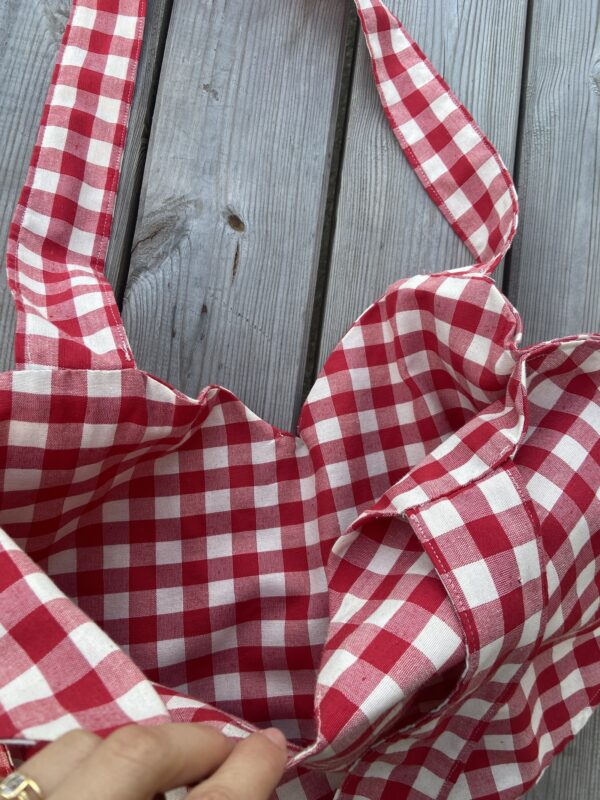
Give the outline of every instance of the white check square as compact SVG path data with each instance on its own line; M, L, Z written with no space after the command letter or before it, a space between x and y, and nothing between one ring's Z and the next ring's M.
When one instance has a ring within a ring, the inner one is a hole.
M421 165L430 182L434 183L443 175L447 173L448 169L442 159L435 153L431 158L424 162Z
M84 653L86 660L90 667L94 668L112 653L118 652L119 648L109 637L104 635L94 622L89 621L80 625L69 633L68 637L73 643L77 649Z
M414 119L411 119L400 125L399 130L408 145L413 146L424 138L424 132Z
M62 61L62 66L71 66L79 68L84 64L87 54L87 50L71 45L67 45L64 50Z
M278 483L273 483L271 484L254 486L254 504L256 508L266 508L278 506L279 500L279 487Z
M319 441L321 444L332 441L339 441L342 437L342 433L338 417L326 418L315 423L315 432Z
M261 598L272 597L282 597L286 596L286 575L283 573L264 573L259 575L259 593Z
M96 239L95 234L73 227L69 241L69 249L74 252L82 255L89 256L93 255Z
M98 103L96 111L96 117L111 124L115 124L118 120L121 109L121 100L100 96L98 100Z
M66 128L49 125L44 128L42 140L42 149L50 149L65 150L65 148L68 132Z
M74 108L77 96L77 91L75 87L70 86L63 84L57 84L54 89L52 101L53 105L69 108Z
M398 54L409 48L412 45L399 27L393 27L390 32L390 41L393 52Z
M467 603L470 608L474 608L495 601L499 599L498 591L493 578L485 561L480 560L469 564L455 568L452 573L459 585L465 597Z
M79 319L85 316L85 315L103 308L104 306L104 298L100 291L93 291L77 295L73 299L73 303L76 315Z
M234 601L235 597L234 579L223 579L225 580L212 581L208 582L208 600L209 606L229 605Z
M485 496L487 502L494 513L499 513L522 505L522 500L514 484L508 475L501 472L480 482L479 487Z
M431 535L435 538L463 526L463 520L452 503L445 498L436 502L431 507L420 510L420 514Z
M479 167L477 171L477 176L488 189L497 176L501 174L501 170L496 158L492 156Z
M139 19L135 16L126 15L121 13L117 17L116 24L114 30L115 36L119 36L131 40L135 39L136 32L136 28L139 23Z
M155 498L154 507L155 505L154 515L157 520L161 520L165 519L178 521L181 517L181 497L178 493L173 495L157 496Z
M332 653L318 674L317 685L329 687L333 686L340 676L354 665L358 659L355 655L342 648L338 648L335 652Z
M90 139L89 147L87 157L87 161L91 164L102 167L108 167L109 165L113 150L111 143L106 142L96 139Z
M109 447L114 444L117 427L117 423L82 423L81 448Z
M573 470L577 472L589 455L588 450L568 434L563 434L551 452L566 463Z
M388 106L392 106L399 102L401 98L396 86L393 80L389 79L380 83L380 89L384 97L384 101Z
M257 552L278 552L282 550L281 530L278 528L273 528L271 529L264 529L256 531L256 542Z
M51 194L55 194L58 188L60 173L40 168L36 168L34 172L33 181L32 185L34 189L50 193Z
M471 202L459 187L453 194L446 199L446 205L455 219L459 219L466 213L471 210L472 206Z
M156 589L156 608L157 614L163 614L182 613L184 605L183 600L183 588L179 586L172 587L160 588Z
M24 230L30 231L41 238L45 238L48 232L51 219L50 217L33 210L31 207L27 207L23 216L22 226Z
M347 462L338 462L336 463L326 465L326 470L329 483L331 488L335 488L351 485L351 478Z
M453 141L459 148L464 155L468 153L481 142L481 138L474 128L471 123L468 123L455 135Z
M421 631L414 639L411 644L424 655L437 669L441 669L449 660L460 646L462 639L446 623L434 614Z
M228 512L231 507L231 493L229 489L225 489L221 490L216 490L205 492L205 509L206 513L213 513Z
M222 534L215 534L207 535L205 539L207 550L207 556L209 559L230 558L233 553L233 547L232 536L229 532Z
M452 113L457 109L457 105L447 92L433 100L430 106L431 109L439 121L442 122Z
M14 419L9 422L8 437L8 445L16 447L45 448L48 432L48 424L15 420Z
M181 540L173 540L169 541L156 542L155 546L156 560L156 565L173 564L182 564L182 545Z
M120 79L125 80L127 76L129 67L131 62L129 58L112 54L107 57L104 74L108 76Z
M72 27L78 27L93 30L96 19L97 12L94 9L83 6L77 6L73 12L72 21Z
M238 673L232 673L228 674L217 674L212 677L215 695L215 700L220 701L227 701L240 700L242 696L240 674Z
M117 348L117 345L110 327L105 327L82 337L83 342L88 349L94 353L101 355Z
M407 71L416 88L418 89L430 82L434 78L433 74L425 62L419 61L410 67Z

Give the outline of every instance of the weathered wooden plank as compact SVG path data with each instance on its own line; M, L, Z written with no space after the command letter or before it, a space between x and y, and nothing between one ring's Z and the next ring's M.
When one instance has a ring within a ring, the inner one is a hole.
M472 257L439 213L409 166L385 119L373 82L366 45L360 37L340 186L340 192L318 365L322 365L327 355L360 312L395 280L414 273L472 264ZM515 148L527 0L455 0L433 0L427 3L391 0L389 7L403 22L497 147L507 164L512 165ZM494 274L499 280L501 267Z
M509 295L524 318L523 346L554 337L600 329L600 170L597 163L600 143L600 5L593 0L570 4L555 0L532 0L531 35L518 179L521 210L521 227L513 248L510 266Z
M204 0L191 6L186 1L174 4L154 118L124 308L125 322L139 365L192 395L209 382L219 383L235 391L255 412L282 428L292 425L294 402L302 383L308 327L317 265L348 12L346 1L274 3L270 0L209 2Z
M551 764L544 774L538 785L527 794L527 800L597 800L600 796L600 771L598 767L598 755L600 751L600 715L595 713L585 727L577 736Z
M12 346L15 319L13 299L6 285L4 254L10 220L25 178L57 52L71 8L71 0L0 0L0 135L3 146L0 152L0 237L2 257L0 276L0 369L10 369L13 363ZM126 149L121 183L116 205L117 215L108 256L107 275L114 286L124 282L122 276L128 265L131 230L127 228L130 209L135 210L142 170L153 94L160 62L160 51L171 0L149 0L147 24Z

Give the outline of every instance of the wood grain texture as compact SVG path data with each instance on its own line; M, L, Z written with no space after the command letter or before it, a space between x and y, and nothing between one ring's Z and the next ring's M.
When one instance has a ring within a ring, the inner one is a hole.
M350 110L331 263L319 359L320 365L361 311L397 279L419 272L428 272L470 264L474 260L432 202L406 160L387 123L374 85L366 45L360 36ZM432 0L426 3L392 0L388 6L400 19L500 151L509 168L513 162L516 139L527 0ZM494 276L499 280L502 271L499 267Z
M5 255L9 225L25 178L56 56L71 7L71 0L0 0L0 135L0 243L1 264L0 273L0 370L12 369L15 316L13 299L6 282Z
M532 0L531 32L518 182L521 211L520 229L513 248L510 265L509 295L524 319L523 346L553 337L600 330L600 162L600 6L597 2L564 3L560 0Z
M0 273L0 369L12 369L15 316L13 299L7 287L4 265L8 227L26 175L57 53L71 7L71 0L0 0L0 140L3 144L0 154L0 230L2 258ZM131 207L135 212L150 120L148 111L157 80L160 61L157 57L164 26L172 0L148 0L147 20L141 59L136 87L116 209L116 221L113 228L107 262L107 275L114 287L121 282L129 264L130 224Z
M175 1L157 100L128 283L123 304L124 320L139 365L193 396L208 383L220 383L237 393L256 413L279 427L291 427L295 401L301 387L328 178L348 8L345 0L286 2L234 0L198 0L192 14L189 1Z

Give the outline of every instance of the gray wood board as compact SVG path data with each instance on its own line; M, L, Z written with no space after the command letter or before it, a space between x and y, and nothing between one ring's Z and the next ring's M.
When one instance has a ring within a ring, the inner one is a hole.
M448 225L410 167L390 129L374 86L366 44L360 37L340 185L335 238L333 244L319 359L320 366L355 318L393 282L407 275L469 265L474 259ZM526 0L455 0L432 0L426 3L393 0L388 5L402 22L499 150L510 169L515 152L527 5ZM500 266L493 275L500 284L502 270Z
M573 4L557 0L533 0L531 20L531 40L527 73L518 181L521 212L519 232L512 251L510 266L509 295L524 319L523 346L557 336L600 330L600 160L600 5L590 0Z
M208 383L218 383L236 392L256 413L281 428L292 427L295 402L301 386L318 261L349 8L345 1L275 3L271 0L202 2L175 0L155 110L127 288L123 306L125 324L139 365L193 396Z
M13 298L6 284L5 263L5 249L10 221L25 179L56 57L71 7L71 0L0 0L0 140L3 144L0 154L0 229L2 260L0 272L0 370L12 368L15 316ZM128 218L138 192L149 122L148 111L156 78L155 69L162 31L171 0L149 0L145 36L123 165L122 177L116 207L116 218L108 256L107 275L113 286L121 282L129 262Z

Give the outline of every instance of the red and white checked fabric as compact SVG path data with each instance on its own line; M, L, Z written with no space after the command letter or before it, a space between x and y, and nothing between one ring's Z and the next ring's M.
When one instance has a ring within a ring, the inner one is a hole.
M193 399L136 368L110 288L102 276L145 12L143 0L75 0L57 62L27 180L10 231L8 279L17 304L16 370L0 375L0 743L0 771L71 729L83 726L103 736L131 721L149 725L170 721L206 722L236 738L275 724L289 737L289 764L276 794L278 800L480 799L520 797L587 720L600 699L600 333L566 337L520 349L522 319L490 278L517 230L517 199L511 178L496 151L395 17L377 0L356 0L382 102L394 133L429 194L477 260L471 266L399 280L366 310L332 352L303 406L294 435L262 421L228 390L212 384Z

